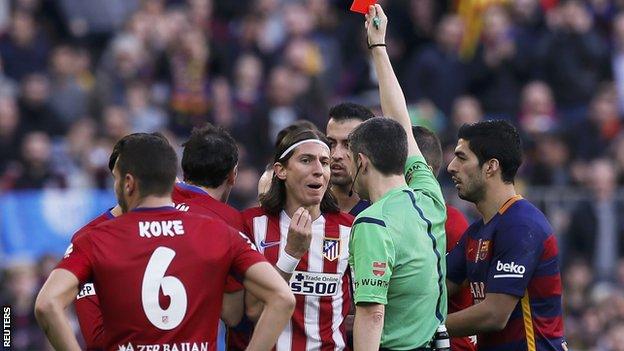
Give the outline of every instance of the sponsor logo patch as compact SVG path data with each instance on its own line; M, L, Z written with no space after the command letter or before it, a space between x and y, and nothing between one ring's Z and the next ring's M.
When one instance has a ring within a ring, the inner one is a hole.
M372 271L375 276L381 276L385 275L385 271L387 266L386 262L382 262L374 261L372 264Z
M323 273L309 272L295 271L290 280L291 289L294 294L314 296L335 296L340 286L340 282L341 278L339 274Z
M494 278L523 278L526 270L525 266L517 264L513 261L509 263L504 263L499 260L496 265L496 271L502 273L494 275Z

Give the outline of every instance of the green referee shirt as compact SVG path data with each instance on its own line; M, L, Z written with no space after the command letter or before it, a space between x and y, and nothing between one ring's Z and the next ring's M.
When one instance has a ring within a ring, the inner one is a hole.
M408 186L393 189L358 215L353 225L349 247L350 255L349 262L354 273L355 294L354 298L355 304L363 302L385 304L384 326L381 338L381 347L398 350L427 347L438 326L446 319L447 310L445 250L446 246L445 230L446 208L439 184L421 155L408 158L405 169Z

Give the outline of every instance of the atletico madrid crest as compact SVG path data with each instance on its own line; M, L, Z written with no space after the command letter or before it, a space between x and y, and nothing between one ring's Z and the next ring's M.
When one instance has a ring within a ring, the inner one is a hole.
M340 255L340 239L338 238L324 238L323 245L323 256L330 261L333 261L337 259Z

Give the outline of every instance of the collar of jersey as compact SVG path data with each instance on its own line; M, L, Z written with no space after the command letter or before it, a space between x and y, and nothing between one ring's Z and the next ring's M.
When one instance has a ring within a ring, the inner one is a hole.
M389 197L405 190L412 190L409 186L405 185L404 186L400 186L392 189L388 191L381 197L375 202L378 202L384 200Z
M204 195L208 194L207 192L200 188L200 187L185 183L186 182L178 182L177 185L182 188L186 190L194 192L200 194L204 194Z
M158 211L171 210L175 211L176 210L175 207L171 206L161 206L159 207L140 207L130 210L130 212L139 212Z
M323 218L324 214L325 213L321 212L319 217L317 219L313 220L312 224L316 223L318 221L322 218ZM288 215L284 209L281 211L281 215L282 214L288 218L290 220L292 220L293 219L289 216Z

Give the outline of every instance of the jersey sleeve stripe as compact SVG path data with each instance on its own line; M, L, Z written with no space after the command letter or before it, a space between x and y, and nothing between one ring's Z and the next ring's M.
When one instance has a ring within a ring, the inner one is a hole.
M533 327L533 322L531 314L531 310L528 291L527 291L521 301L523 316L527 346L527 351L536 351L534 330Z
M384 227L386 227L386 225L384 221L382 220L370 217L361 217L357 219L356 219L352 226L354 226L360 223L366 223L375 224Z

